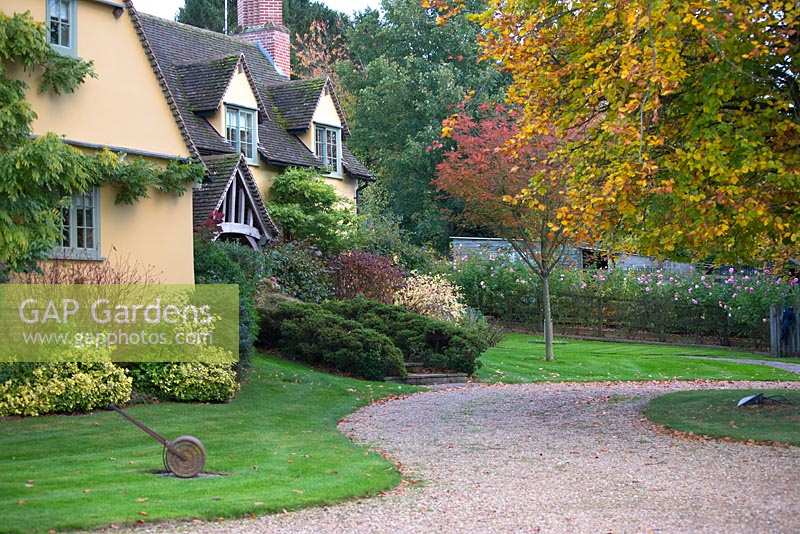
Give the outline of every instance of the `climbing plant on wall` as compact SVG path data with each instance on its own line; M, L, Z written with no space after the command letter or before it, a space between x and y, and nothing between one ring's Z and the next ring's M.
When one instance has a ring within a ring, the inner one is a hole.
M124 157L106 150L92 154L82 152L66 144L55 133L33 136L31 125L37 115L25 97L29 85L19 77L20 72L38 74L39 92L58 94L75 92L88 77L96 77L92 62L56 54L47 43L45 28L27 13L17 13L11 16L0 13L0 272L29 270L48 255L60 237L60 209L74 195L86 192L93 187L108 184L117 188L116 203L132 204L148 195L151 189L178 195L185 193L188 185L203 179L203 166L190 162L172 162L163 169L141 159Z

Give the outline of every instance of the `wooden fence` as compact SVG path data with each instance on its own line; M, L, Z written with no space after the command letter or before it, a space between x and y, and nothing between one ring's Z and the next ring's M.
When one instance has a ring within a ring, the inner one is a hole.
M783 326L784 313L787 308L782 306L772 305L770 311L770 330L771 354L776 357L800 357L800 324L797 317L792 321L784 335ZM795 315L800 308L796 305L792 309Z

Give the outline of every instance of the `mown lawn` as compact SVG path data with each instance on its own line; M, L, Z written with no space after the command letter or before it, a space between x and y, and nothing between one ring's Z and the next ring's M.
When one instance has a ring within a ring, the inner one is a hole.
M732 362L695 359L691 356L764 359L756 355L731 350L694 347L557 339L555 347L556 361L550 362L544 361L544 344L540 337L521 334L510 334L497 346L486 352L481 359L483 365L477 376L482 381L492 383L518 383L552 381L606 381L681 380L705 379L714 380L800 380L800 375L764 366L739 364Z
M89 415L0 420L0 531L42 531L171 519L232 517L294 509L378 493L396 485L401 479L394 466L376 454L354 445L336 430L338 420L374 399L415 390L404 386L372 383L333 376L270 357L257 357L248 381L235 401L222 405L167 404L134 406L129 412L169 438L185 434L197 435L204 443L208 454L206 471L221 472L224 476L182 480L153 474L162 469L161 448L156 442L112 412L100 412Z
M706 390L704 391L687 391L672 393L653 399L645 409L645 415L654 422L673 429L711 437L727 437L739 440L774 441L800 446L800 391L794 390ZM787 402L783 404L774 404L758 406L736 407L739 399L756 393L763 393L768 396L783 397Z

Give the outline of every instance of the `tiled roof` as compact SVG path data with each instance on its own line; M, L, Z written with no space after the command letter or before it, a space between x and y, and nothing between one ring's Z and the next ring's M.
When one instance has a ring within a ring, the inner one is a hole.
M204 224L212 213L216 209L239 162L240 158L236 153L230 155L210 156L202 158L208 170L208 174L201 187L193 192L193 213L194 227Z
M309 80L296 80L281 84L268 87L267 89L283 120L283 125L289 130L303 130L308 128L318 104L326 81L325 79L311 79Z
M232 55L215 59L175 65L181 88L188 102L192 111L200 112L216 110L221 103L225 93L240 61L241 55Z
M207 156L202 159L208 170L208 174L200 189L194 191L193 198L193 218L195 227L206 222L214 210L218 209L237 168L241 170L244 181L255 203L259 216L269 233L270 240L276 239L280 232L268 213L261 195L250 172L243 155L225 155Z
M342 144L342 162L347 172L357 177L370 181L375 179L374 175L370 172L368 168L361 163L352 153L349 149L346 144Z
M220 89L223 95L229 79L222 83L236 56L240 58L262 109L259 131L259 153L271 164L282 166L321 166L320 162L296 135L287 130L287 113L294 121L307 116L310 124L311 116L304 105L296 111L278 104L273 98L274 93L284 94L282 87L302 87L304 82L291 82L277 72L268 58L258 46L232 37L144 14L139 14L128 4L129 9L142 31L141 37L168 95L174 104L174 112L195 154L206 156L218 154L235 154L234 148L214 128L200 111L214 109L221 99ZM347 170L358 176L365 176L368 171L351 155L345 159ZM310 80L308 86L319 87L314 104L318 101L326 80ZM277 109L281 116L272 117Z
M267 87L269 93L282 121L282 125L288 130L304 130L309 128L315 111L317 107L324 89L328 89L340 118L345 135L349 134L347 123L343 112L330 79L322 78L305 80L294 80Z

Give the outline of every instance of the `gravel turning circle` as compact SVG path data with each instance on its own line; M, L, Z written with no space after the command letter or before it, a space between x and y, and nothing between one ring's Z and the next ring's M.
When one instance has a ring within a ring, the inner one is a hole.
M797 388L799 384L685 383L663 384L539 384L504 386L471 386L433 391L364 408L341 423L340 428L355 440L376 447L399 463L410 482L382 497L292 513L216 523L187 523L145 527L152 530L237 532L599 532L800 532L800 448L746 445L741 443L684 439L658 431L641 416L641 409L651 397L671 390L708 388L786 387Z

